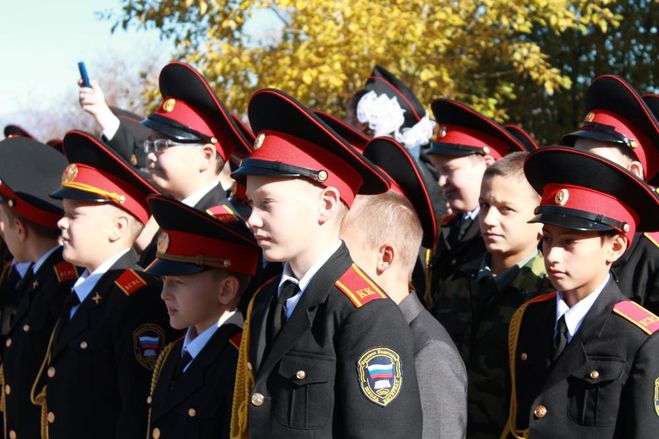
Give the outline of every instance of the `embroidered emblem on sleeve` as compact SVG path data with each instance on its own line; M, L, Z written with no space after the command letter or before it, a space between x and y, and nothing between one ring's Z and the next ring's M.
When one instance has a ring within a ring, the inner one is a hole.
M394 351L387 348L380 347L371 349L365 352L358 361L358 377L360 388L367 399L374 403L384 407L394 400L399 393L402 386L402 375L400 359L399 355Z

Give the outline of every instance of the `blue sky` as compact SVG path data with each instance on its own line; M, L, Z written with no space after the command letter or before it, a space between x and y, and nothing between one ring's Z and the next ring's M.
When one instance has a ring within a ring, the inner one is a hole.
M90 76L98 78L100 72L93 69L106 57L120 57L126 60L138 60L150 51L158 51L166 61L171 57L172 49L171 43L160 41L156 32L130 31L117 30L114 35L110 33L112 21L99 21L95 15L97 11L112 10L119 14L120 0L64 0L58 1L36 0L0 0L1 9L0 20L0 57L1 61L0 78L0 117L19 112L29 106L40 107L67 96L77 97L78 61L86 61Z

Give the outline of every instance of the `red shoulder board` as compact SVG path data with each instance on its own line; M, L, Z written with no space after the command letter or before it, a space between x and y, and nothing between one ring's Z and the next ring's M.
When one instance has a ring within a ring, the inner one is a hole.
M239 218L233 210L229 207L225 205L218 205L207 209L206 212L211 216L223 222L227 223L234 222L239 220Z
M74 265L69 262L65 261L61 261L53 267L59 283L77 279L79 276L77 269Z
M557 293L554 291L555 292L548 293L538 296L535 297L527 301L526 303L531 303L540 302L548 300L553 299L555 298Z
M242 337L242 331L240 331L229 338L229 342L238 350L239 350Z
M655 315L638 304L632 301L623 301L616 304L613 309L614 312L640 328L649 335L650 335L659 330L659 317Z
M659 247L659 231L654 231L656 232L645 232L644 235L647 239L651 241L656 247Z
M129 269L123 272L115 281L115 284L128 296L129 296L147 284L147 282L141 277L132 269Z
M380 299L385 299L389 297L354 263L336 282L336 287L349 298L356 308L359 308L373 300Z
M439 223L441 226L445 226L456 217L456 214L454 213L450 213L452 214L446 215L440 218Z

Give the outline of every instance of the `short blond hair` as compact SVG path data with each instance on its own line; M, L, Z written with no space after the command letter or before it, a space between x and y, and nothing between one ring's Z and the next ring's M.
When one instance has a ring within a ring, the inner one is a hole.
M359 195L344 221L344 226L360 232L356 235L362 237L362 243L367 247L372 249L377 248L386 243L391 244L398 252L401 266L411 276L418 257L423 235L423 230L416 211L408 199L399 194L390 191L382 194L372 195Z

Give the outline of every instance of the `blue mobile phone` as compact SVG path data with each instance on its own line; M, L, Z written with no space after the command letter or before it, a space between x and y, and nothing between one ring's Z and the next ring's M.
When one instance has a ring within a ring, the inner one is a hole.
M84 62L78 62L78 66L80 74L83 84L84 87L91 87L86 67Z

